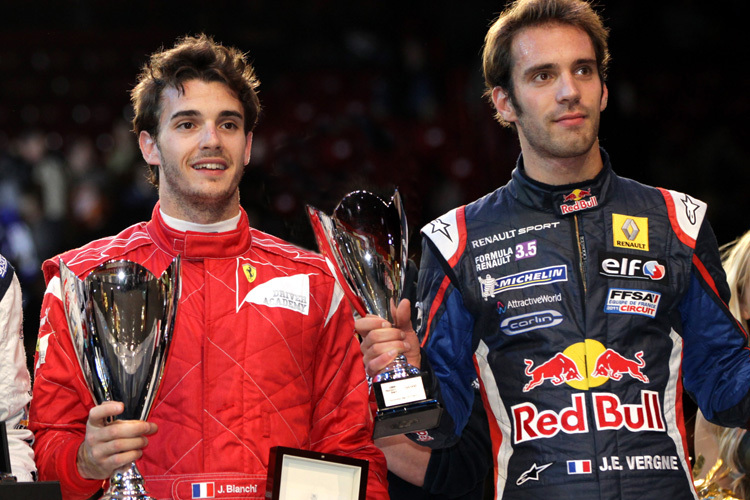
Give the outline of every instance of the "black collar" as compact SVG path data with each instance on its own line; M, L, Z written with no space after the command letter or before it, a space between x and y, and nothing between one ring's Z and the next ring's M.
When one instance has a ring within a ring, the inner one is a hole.
M542 211L555 213L559 216L568 216L583 211L596 209L607 201L607 195L610 190L613 174L608 154L600 148L603 163L603 167L596 177L587 181L565 185L548 185L529 178L524 169L522 154L518 159L517 165L512 174L512 178L508 185L513 196L521 203L531 208Z

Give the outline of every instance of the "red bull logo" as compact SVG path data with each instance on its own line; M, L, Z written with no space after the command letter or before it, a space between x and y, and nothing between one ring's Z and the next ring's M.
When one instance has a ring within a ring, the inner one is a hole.
M622 379L623 375L628 375L645 383L649 382L648 377L640 370L646 366L646 364L643 359L643 351L638 351L635 355L636 361L628 359L611 349L608 349L598 357L592 375L595 377L609 377L610 379L618 381Z
M644 372L646 365L643 351L636 352L633 359L619 353L613 349L609 349L599 342L588 338L585 342L576 343L557 353L551 358L547 360L524 359L525 366L524 373L530 379L523 387L523 392L528 392L542 385L546 380L555 386L566 384L576 389L585 390L599 386L610 380L621 381L626 375L631 378L644 383L649 383L649 379Z
M570 194L564 196L563 202L573 202L581 200L584 198L591 196L591 190L574 189Z
M532 360L524 359L526 365L525 374L532 379L523 387L523 392L527 392L540 385L546 380L550 380L556 386L568 381L579 380L584 380L575 362L563 353L557 353L553 358L543 363L532 369L534 364Z
M557 412L553 410L540 411L535 404L528 402L511 407L513 422L513 441L517 444L532 440L550 438L561 432L568 434L584 433L589 432L584 393L572 394L572 405ZM595 393L591 394L594 411L594 422L598 431L623 429L623 427L632 432L654 431L665 432L666 428L663 417L658 393L653 391L641 391L641 402L633 404L623 404L617 395L609 393Z
M598 205L597 197L592 195L591 190L580 189L576 189L562 198L563 203L560 206L560 210L563 215L595 207Z

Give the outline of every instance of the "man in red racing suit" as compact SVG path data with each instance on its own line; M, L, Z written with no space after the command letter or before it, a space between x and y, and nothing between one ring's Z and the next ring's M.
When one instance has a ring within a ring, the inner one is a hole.
M250 156L250 146L258 108L254 75L240 51L223 47L204 35L184 38L176 47L153 55L134 93L135 125L144 157L158 175L159 201L149 222L134 225L116 236L99 240L44 262L43 267L47 288L42 307L30 424L37 437L35 451L41 480L60 480L65 500L85 499L95 494L112 472L136 459L148 490L156 499L231 498L264 498L270 448L277 445L368 459L367 499L387 498L385 459L373 443L367 384L350 308L322 258L249 227L247 215L239 205L238 183ZM105 260L126 259L140 263L158 277L178 254L182 258L181 287L173 336L161 384L148 421L117 421L107 426L106 421L122 412L120 403L95 404L86 386L74 352L61 300L60 259L81 279ZM160 104L150 109L159 121L141 123L149 102ZM151 85L163 85L160 97L144 98Z

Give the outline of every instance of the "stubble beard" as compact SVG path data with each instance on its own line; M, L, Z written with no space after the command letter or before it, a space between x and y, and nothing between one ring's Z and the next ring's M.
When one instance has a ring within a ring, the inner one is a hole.
M518 125L530 147L541 157L567 159L582 156L589 152L596 142L599 125L599 116L593 117L589 115L590 123L585 128L577 130L562 130L547 117L542 123L524 120L523 114L518 114L519 121Z
M208 191L201 189L192 188L179 173L179 166L168 162L160 156L161 167L160 178L160 198L162 188L168 191L170 197L185 210L194 213L209 214L213 216L220 216L223 212L235 199L239 200L239 182L244 171L238 174L240 178L235 181L223 191Z
M527 116L515 95L511 93L509 97L515 109L518 120L517 128L522 131L527 143L539 156L553 159L557 158L561 159L576 158L589 152L596 142L600 123L600 113L587 112L590 122L590 127L578 131L566 130L560 130L557 136L552 132L555 127L551 117L544 116L541 124L532 120L526 120Z

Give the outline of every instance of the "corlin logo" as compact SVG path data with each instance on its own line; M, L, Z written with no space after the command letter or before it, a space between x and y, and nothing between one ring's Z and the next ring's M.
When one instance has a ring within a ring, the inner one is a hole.
M515 335L542 328L547 328L558 325L563 321L563 317L560 312L553 310L545 310L511 317L504 319L500 325L501 330L508 335Z

